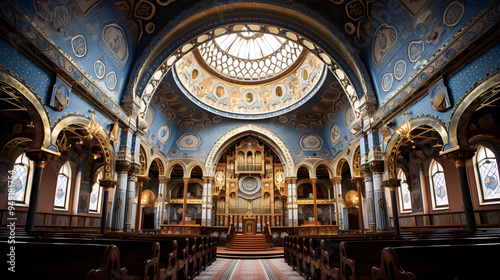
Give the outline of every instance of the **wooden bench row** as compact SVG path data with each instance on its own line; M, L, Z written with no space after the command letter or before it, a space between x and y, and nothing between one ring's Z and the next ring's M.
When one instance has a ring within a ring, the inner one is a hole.
M214 261L216 257L216 245L210 236L170 236L154 235L128 236L96 235L70 235L66 236L58 234L53 236L49 234L45 235L17 236L14 244L9 244L4 237L0 245L6 251L14 248L15 256L16 272L21 271L16 276L26 276L19 279L39 278L46 277L52 279L191 279L198 274ZM72 266L78 266L78 270L71 269Z
M500 236L465 237L414 239L410 240L393 238L389 236L383 236L376 238L341 236L328 237L322 236L289 236L284 239L284 249L285 261L307 279L401 279L390 277L394 276L386 270L372 274L372 268L379 265L383 268L391 267L394 263L395 254L386 252L386 248L429 248L437 246L464 246L470 250L480 250L484 244L497 244L500 240ZM423 253L410 258L411 254L405 255L405 264L408 258L415 262L420 258L425 258ZM440 257L453 259L458 256L445 254ZM487 255L481 255L483 259ZM450 262L443 265L451 265ZM436 279L447 279L445 278L432 278ZM425 269L424 265L421 269Z

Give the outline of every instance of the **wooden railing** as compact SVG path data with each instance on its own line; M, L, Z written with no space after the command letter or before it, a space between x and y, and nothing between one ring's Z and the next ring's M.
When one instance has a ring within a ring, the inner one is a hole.
M228 248L232 248L233 242L234 242L234 238L236 234L236 230L235 229L234 224L230 224L230 225L227 237L227 242L226 247Z
M266 242L267 248L273 248L273 240L270 227L268 224L266 224L263 231L264 231L265 238Z

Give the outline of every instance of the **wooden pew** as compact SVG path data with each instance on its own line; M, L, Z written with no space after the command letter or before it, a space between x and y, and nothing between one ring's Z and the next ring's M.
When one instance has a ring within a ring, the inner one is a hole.
M119 248L114 245L88 244L56 243L23 242L17 240L15 244L10 244L6 241L0 241L0 247L2 252L10 252L13 245L15 256L15 274L13 273L17 279L83 279L95 280L102 279L127 279L127 268L121 268Z
M372 276L374 280L391 279L401 279L405 280L424 279L428 280L455 279L493 279L498 276L498 258L496 257L500 249L500 243L492 243L488 244L439 245L425 246L388 247L382 250L380 266L372 268Z
M339 274L341 279L371 279L371 268L380 263L380 252L386 247L417 246L443 245L464 244L479 244L500 242L500 238L496 236L480 237L461 237L455 238L451 237L447 238L443 237L439 238L428 238L412 240L388 240L375 242L365 241L352 241L342 242L340 246L340 270Z

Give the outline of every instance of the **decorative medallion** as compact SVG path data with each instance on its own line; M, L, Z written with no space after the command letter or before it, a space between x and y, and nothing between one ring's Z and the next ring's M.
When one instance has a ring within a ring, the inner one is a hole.
M450 27L457 25L458 23L461 19L464 14L465 10L465 6L461 3L458 1L453 1L448 4L443 14L443 20L444 24Z
M112 55L118 59L119 63L117 63L117 66L122 66L126 62L129 55L128 42L127 44L126 36L122 28L116 24L110 24L103 28L102 37L103 41L112 53ZM105 47L104 50L108 50Z
M429 93L431 106L435 109L440 112L444 112L450 108L451 108L452 104L451 105L449 94L442 78L439 81L432 85L429 89Z
M100 60L96 60L94 64L94 71L97 77L97 78L101 79L104 78L106 70L105 64Z
M170 137L170 129L168 125L166 124L161 124L157 132L157 136L160 142L161 142L164 144L167 142Z
M386 24L382 24L376 31L373 38L372 55L374 62L378 64L389 52L393 46L396 42L398 38L397 32L395 28Z
M393 80L393 74L391 73L387 73L382 76L381 86L382 90L386 92L390 90L392 88Z
M177 140L177 145L180 150L197 150L201 144L201 140L199 136L197 134L193 133L187 133L183 135Z
M259 177L250 176L246 176L239 179L239 183L238 194L241 197L245 199L253 199L257 198L261 196L261 181Z
M115 72L113 70L106 75L106 85L110 90L114 90L117 84L117 76Z
M394 78L395 76L396 80L402 80L406 72L407 67L405 61L401 59L394 64Z
M310 133L303 135L300 140L300 144L301 148L305 151L318 151L321 147L323 144L323 142L320 136L316 134Z
M424 42L421 40L417 40L419 41L414 41L409 44L408 47L408 56L410 61L412 62L416 62L421 56L424 50Z
M341 131L339 126L337 125L339 124L334 123L330 129L330 139L332 146L336 145L341 139Z
M87 43L85 37L82 35L78 35L74 37L73 37L71 41L71 45L74 53L76 57L83 57L86 55L87 51Z
M63 109L69 105L69 100L71 92L71 87L63 80L58 76L56 78L56 82L53 88L52 95L51 94L50 106L54 108L54 110L58 111L62 111Z

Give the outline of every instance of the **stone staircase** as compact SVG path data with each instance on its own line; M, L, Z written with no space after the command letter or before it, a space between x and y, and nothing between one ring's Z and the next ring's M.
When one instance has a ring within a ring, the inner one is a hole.
M232 248L217 248L217 257L223 258L236 259L259 259L280 258L284 258L284 252L282 247L278 248L267 248L265 237L263 234L255 235L243 235L235 235Z
M266 236L258 234L260 235L235 235L232 248L230 248L230 250L241 251L256 251L267 250L266 239L265 241L265 237Z

